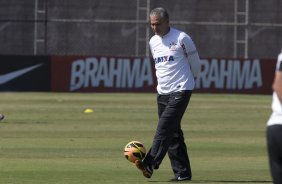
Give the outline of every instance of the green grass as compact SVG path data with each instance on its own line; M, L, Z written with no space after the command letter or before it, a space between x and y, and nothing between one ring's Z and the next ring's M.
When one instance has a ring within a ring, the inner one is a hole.
M125 160L123 153L124 146L131 140L138 140L144 143L148 149L151 144L157 122L156 95L152 94L125 93L121 94L111 93L102 94L78 93L0 93L0 111L7 116L0 124L0 183L7 184L80 184L105 183L109 184L144 183L166 183L173 175L167 156L161 166L149 180L143 177L133 164ZM204 183L208 184L225 183L271 183L266 150L265 135L266 122L271 112L271 95L229 95L193 94L187 111L181 122L189 152L193 173L193 181L188 183ZM95 112L88 114L82 113L87 108L93 108Z

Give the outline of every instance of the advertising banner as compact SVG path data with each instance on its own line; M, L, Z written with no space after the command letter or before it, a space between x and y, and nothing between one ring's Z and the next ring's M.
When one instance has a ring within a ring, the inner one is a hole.
M43 56L0 56L0 91L50 91L50 66L49 57Z
M65 92L156 92L157 81L155 75L155 68L154 63L150 58L128 57L109 57L93 56L89 57L81 56L53 56L49 57L45 56L0 56L0 91L42 91ZM201 59L201 72L196 80L195 93L228 93L251 94L271 94L276 62L276 59L227 59L210 58L206 59Z
M61 56L51 57L52 67L52 91L71 92L153 92L156 87L156 81L154 76L153 65L149 58L131 58L109 57L83 57Z
M196 87L196 92L221 93L237 93L260 94L268 94L272 93L272 84L275 70L276 60L266 59L207 59L201 59L201 72L197 78Z
M148 58L131 58L109 57L88 57L56 56L51 58L52 64L52 91L73 92L156 92L156 81L154 65L152 61ZM204 93L237 93L260 94L270 94L272 91L272 83L274 75L276 60L258 59L221 59L211 58L209 59L201 59L201 71L197 79L195 92Z

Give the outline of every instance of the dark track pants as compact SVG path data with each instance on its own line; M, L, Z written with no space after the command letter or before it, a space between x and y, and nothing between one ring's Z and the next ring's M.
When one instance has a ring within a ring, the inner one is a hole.
M273 179L273 183L276 184L282 184L282 125L273 125L267 127L267 144L268 148L269 162L271 173Z
M167 152L170 159L172 168L174 173L176 177L180 176L183 177L187 176L192 177L189 159L187 152L187 148L184 140L183 133L181 129L181 120L186 109L189 103L192 91L183 91L179 92L176 92L169 95L157 95L158 110L159 120L152 146L145 158L144 163L148 165L152 165L157 170Z

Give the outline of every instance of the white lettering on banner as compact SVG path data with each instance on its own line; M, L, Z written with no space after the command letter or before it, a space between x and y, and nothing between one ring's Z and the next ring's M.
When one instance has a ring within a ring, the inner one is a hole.
M206 59L202 59L201 62L202 70L199 75L197 79L196 88L210 88L213 86L218 89L250 89L256 87L262 87L262 79L261 72L260 63L258 59L254 60L246 60L241 62L238 60L229 60L227 61L223 59L219 60L213 58L210 62Z
M85 65L83 60L78 60L72 63L71 78L71 85L70 90L73 91L75 89L79 88L79 86L82 86L84 82L83 79L84 79L83 74L84 69L85 71Z
M104 87L127 88L139 88L144 87L145 83L149 85L153 84L152 70L150 60L149 58L145 58L142 60L139 58L135 58L132 62L130 59L114 58L109 59L105 57L101 57L99 61L95 56L90 58L86 58L86 60L77 60L72 63L71 74L70 87L70 91L77 90L81 88L94 87L99 87L100 84L103 83Z

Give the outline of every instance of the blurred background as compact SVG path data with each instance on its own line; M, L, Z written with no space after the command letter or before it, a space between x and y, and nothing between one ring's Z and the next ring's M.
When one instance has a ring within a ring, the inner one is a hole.
M160 0L86 0L80 1L74 0L0 0L0 55L56 55L61 56L74 55L89 56L93 55L120 56L149 56L148 41L152 34L149 23L149 11L153 8L159 6L165 7L169 12L172 25L188 33L195 42L201 57L206 58L210 57L243 58L276 58L282 47L282 0L276 0L267 1L263 0Z

